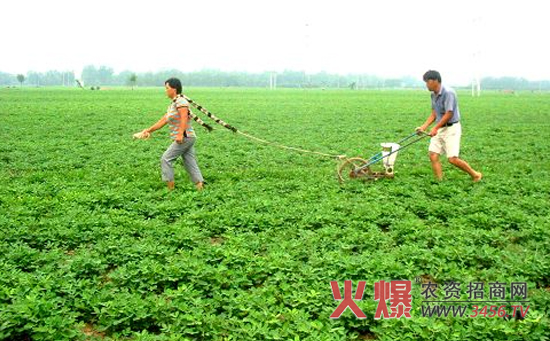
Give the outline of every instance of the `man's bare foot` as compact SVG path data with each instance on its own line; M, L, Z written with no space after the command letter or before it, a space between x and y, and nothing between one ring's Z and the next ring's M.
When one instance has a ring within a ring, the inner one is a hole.
M203 182L198 182L197 184L196 182L196 187L197 191L202 191L204 189L204 185Z
M483 176L481 172L476 172L476 174L473 178L472 176L473 182L479 182L482 178Z
M170 191L174 189L175 187L175 182L173 181L168 181L167 184L168 191L169 189Z

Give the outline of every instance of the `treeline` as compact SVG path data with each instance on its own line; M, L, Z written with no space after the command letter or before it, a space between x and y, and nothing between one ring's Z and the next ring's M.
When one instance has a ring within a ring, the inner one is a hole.
M0 72L0 86L12 86L24 84L28 86L76 86L75 75L73 71L49 71L42 73L30 71L25 75L15 75L3 72Z
M501 77L497 78L491 77L486 77L481 80L481 85L482 89L497 90L529 90L533 91L540 90L550 90L550 80L538 81L530 81L526 79L522 78L508 77Z
M83 68L80 81L86 87L125 86L161 86L165 80L171 77L181 78L185 86L220 87L273 87L296 88L348 88L352 89L389 88L424 88L424 84L419 78L409 77L393 78L389 79L367 74L355 74L341 75L322 72L314 74L308 74L304 72L287 70L278 73L266 72L261 73L229 72L217 70L204 70L192 72L182 72L178 70L164 70L156 72L135 73L131 71L123 71L117 74L111 67L90 65ZM42 73L30 71L25 75L16 75L0 72L0 86L14 86L18 85L33 86L77 86L75 72L51 71ZM481 80L481 89L506 90L550 90L550 81L530 81L524 78L508 77L495 78L487 77Z
M324 72L309 75L304 72L287 70L278 73L266 72L258 73L236 72L228 72L210 69L186 73L178 70L164 70L156 72L136 73L125 71L115 74L113 69L103 66L97 68L93 66L86 66L82 73L82 81L88 86L120 86L126 85L149 86L158 86L163 84L165 80L171 77L179 77L186 86L217 87L267 87L304 88L382 88L386 87L401 88L420 87L424 86L423 81L409 77L405 77L397 79L388 79L366 74L346 75L331 74ZM135 83L131 78L135 74Z
M179 77L186 86L215 87L273 87L296 88L349 88L354 89L377 88L419 88L425 86L422 81L413 77L406 77L389 79L367 74L357 74L341 75L322 72L314 74L307 74L301 71L286 70L278 73L268 72L257 73L237 72L228 72L210 69L186 73L175 69L155 72L135 73L131 71L123 71L117 74L112 68L105 66L97 67L90 65L83 68L80 80L85 87L92 88L110 86L162 86L165 80L171 77ZM49 71L45 73L30 72L26 75L16 75L0 72L0 86L14 86L18 85L33 86L78 86L74 72ZM18 76L24 78L23 82L18 81Z

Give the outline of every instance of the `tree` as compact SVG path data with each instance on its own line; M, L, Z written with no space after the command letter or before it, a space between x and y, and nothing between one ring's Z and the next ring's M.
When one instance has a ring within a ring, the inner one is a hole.
M97 77L98 72L95 66L91 65L88 65L83 68L81 79L85 84L96 84L99 82L98 75Z
M129 81L130 82L132 86L132 90L134 90L134 87L137 81L137 75L134 73L133 72L130 76Z
M114 71L112 68L105 66L100 66L97 72L98 72L98 78L100 85L112 85Z
M22 86L22 84L25 80L25 76L23 74L19 74L17 75L17 79L20 83L21 88Z
M5 85L9 86L14 85L17 83L16 78L11 74L3 72L0 71L0 85Z

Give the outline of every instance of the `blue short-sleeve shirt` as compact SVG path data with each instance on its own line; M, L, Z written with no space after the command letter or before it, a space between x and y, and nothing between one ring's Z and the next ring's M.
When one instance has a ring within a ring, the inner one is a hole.
M432 92L431 96L432 104L432 108L436 113L436 123L440 121L444 114L449 111L452 111L453 114L448 123L455 123L460 121L460 114L458 105L458 101L456 93L453 88L446 88L442 85L438 94Z

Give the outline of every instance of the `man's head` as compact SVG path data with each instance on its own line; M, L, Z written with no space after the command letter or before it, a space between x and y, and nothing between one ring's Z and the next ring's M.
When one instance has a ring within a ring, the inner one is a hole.
M182 86L181 81L177 78L169 78L169 79L165 81L165 85L166 93L168 97L173 98L182 93Z
M423 75L423 79L429 91L438 91L441 83L441 76L439 72L434 70L429 70Z

